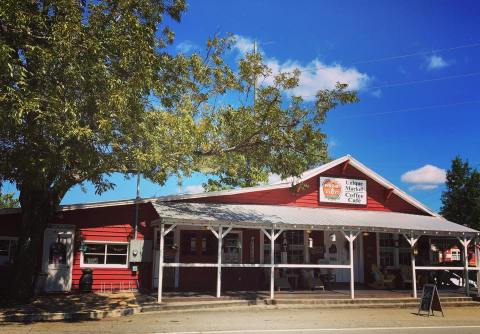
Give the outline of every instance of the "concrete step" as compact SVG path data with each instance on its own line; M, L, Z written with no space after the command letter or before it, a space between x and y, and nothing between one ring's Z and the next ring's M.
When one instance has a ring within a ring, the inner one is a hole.
M393 304L413 302L414 303L419 303L420 299L410 298L398 298L394 299L378 298L358 298L353 300L349 299L297 299L289 298L287 299L264 300L268 304L309 304L322 305L320 304L334 305L341 304L339 305L358 304ZM465 297L445 297L440 299L442 303L449 302L471 302L473 298Z
M298 309L305 308L330 309L335 308L350 308L354 309L361 308L397 308L401 309L408 308L418 308L420 299L406 298L394 300L388 299L358 299L354 300L342 299L336 299L324 300L318 299L314 300L310 299L302 299L260 300L235 300L219 301L185 302L172 302L161 304L152 304L142 306L141 312L176 311L194 311L216 309L233 309L250 307L267 308L294 308ZM463 297L451 297L441 299L442 307L480 307L480 302L473 301L471 298Z

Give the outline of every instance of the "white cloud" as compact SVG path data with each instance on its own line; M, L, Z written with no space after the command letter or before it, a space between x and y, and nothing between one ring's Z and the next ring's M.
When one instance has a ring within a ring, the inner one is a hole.
M255 42L253 39L243 36L239 35L235 35L235 43L232 47L237 50L242 56L246 54L246 53L250 53L253 52L253 47Z
M188 53L192 51L200 49L198 48L200 47L196 44L188 40L187 40L180 42L176 47L177 50L182 53Z
M446 171L438 167L428 164L418 169L409 171L403 174L401 178L403 182L417 184L421 183L426 184L440 184L446 182Z
M433 55L427 59L428 65L427 63L427 68L430 70L440 69L448 66L449 64L448 62L444 60L441 56Z
M274 75L280 72L291 72L296 69L301 71L300 75L299 86L290 92L294 95L301 96L307 101L313 101L318 90L334 88L337 82L348 84L350 89L359 90L366 88L370 78L367 74L359 72L355 67L344 67L337 63L327 64L316 58L305 64L290 59L283 62L275 58L266 56L264 52L259 48L258 52L264 55L265 64L270 67ZM241 56L248 52L252 52L253 48L254 40L244 36L236 35L236 42L233 47ZM267 84L273 84L273 76L264 81Z
M438 185L436 184L419 184L409 187L410 192L411 191L420 190L432 190L438 188Z
M445 183L446 179L446 170L440 168L429 164L415 170L408 171L402 175L401 180L404 182L412 184L409 188L410 191L419 190L431 190L437 188L441 184Z
M274 75L283 72L291 72L297 68L300 72L299 86L292 90L293 95L301 96L307 101L311 101L315 99L315 95L318 90L334 88L337 82L348 84L350 89L359 90L365 88L369 80L369 75L360 72L354 68L347 68L337 64L328 65L317 59L315 59L304 65L294 60L289 60L281 62L274 58L267 58L265 62L272 70ZM273 77L268 83L273 83Z
M328 143L328 147L331 148L337 147L338 146L338 142L337 140L332 138Z
M203 193L204 191L203 186L201 185L188 185L183 188L182 193L190 194Z

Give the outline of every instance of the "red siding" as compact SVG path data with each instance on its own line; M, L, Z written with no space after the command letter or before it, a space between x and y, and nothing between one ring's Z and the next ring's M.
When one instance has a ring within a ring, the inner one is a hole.
M132 239L134 234L133 227L135 216L135 205L126 205L122 206L118 206L78 210L62 212L57 223L71 224L76 225L76 235L81 234L86 241L112 241L127 242ZM138 272L134 272L130 268L93 268L94 283L93 290L100 290L103 286L108 290L112 289L117 290L122 287L126 289L130 286L134 288L151 288L151 267L151 263L144 263ZM139 209L139 221L138 238L153 240L153 231L150 227L150 221L158 218L157 213L150 204L142 204ZM76 251L74 257L74 262L72 274L72 289L78 289L79 281L82 274L80 263L80 252Z
M133 238L133 227L135 216L135 205L116 206L97 208L81 209L58 212L57 217L52 223L74 225L76 226L76 239L81 234L86 241L114 241L127 242ZM101 290L102 283L108 290L113 289L117 290L123 286L125 289L129 287L150 289L152 284L152 263L147 263L139 264L139 273L132 272L131 268L93 268L94 283L93 290ZM158 218L158 214L150 203L140 204L139 213L139 223L138 238L143 239L153 240L153 230L150 226L150 222ZM18 236L21 217L19 213L9 215L0 215L0 235L9 236ZM72 272L72 289L78 289L80 278L82 274L80 266L80 253L75 249Z
M367 180L367 187L368 197L366 206L338 204L319 203L319 175L313 177L305 182L308 188L295 192L289 188L266 190L239 194L207 197L189 200L193 202L210 202L227 203L250 204L281 205L286 205L312 207L320 207L343 208L363 210L403 212L404 213L428 215L425 212L410 204L394 194L386 201L386 189L382 186L356 169L350 166L347 167L344 174L342 174L342 166L340 165L320 174L324 176L332 176L363 179Z

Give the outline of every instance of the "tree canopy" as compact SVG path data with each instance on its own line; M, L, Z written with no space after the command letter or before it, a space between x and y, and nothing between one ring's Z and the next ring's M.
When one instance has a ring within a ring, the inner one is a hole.
M14 279L18 282L32 274L39 258L29 259L39 246L44 227L65 194L71 187L88 181L93 183L99 193L115 186L108 179L112 172L130 173L135 170L161 185L172 175L187 176L196 171L214 176L207 185L211 189L249 185L265 181L271 172L285 177L297 175L306 169L327 159L325 135L321 128L328 111L340 104L357 102L357 95L340 82L333 89L318 91L314 105L305 103L301 97L289 95L289 91L298 85L300 72L274 73L263 63L261 54L251 53L244 56L236 66L229 66L223 58L234 42L232 38L215 36L207 41L205 52L188 55L172 53L171 45L174 35L167 22L179 21L187 6L183 0L52 1L48 0L27 1L5 0L0 3L0 181L14 182L20 193L19 199L22 210L22 235L19 242ZM15 287L20 293L29 287L25 282L23 287ZM255 104L251 99L255 88Z
M440 212L445 218L454 222L476 229L480 229L480 172L476 169L471 167L468 161L463 161L460 157L456 157L452 162L451 167L447 172L447 183L446 181L447 190L442 193L442 206Z
M0 209L7 208L15 208L19 206L19 202L18 199L15 198L14 193L2 193L2 190L0 186Z

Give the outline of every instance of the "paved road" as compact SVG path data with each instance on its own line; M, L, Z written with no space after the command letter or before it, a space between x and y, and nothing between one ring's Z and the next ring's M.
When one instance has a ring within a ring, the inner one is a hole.
M450 308L445 310L445 317L437 316L433 317L417 316L414 309L367 309L345 310L295 309L268 309L264 307L251 307L253 308L222 311L214 310L197 312L157 313L143 314L126 317L106 319L99 321L92 321L68 323L63 322L27 324L0 324L0 334L21 333L47 333L51 334L64 333L113 333L117 334L130 333L145 333L194 334L198 333L211 334L234 334L243 333L250 334L331 333L390 333L455 334L480 333L480 307L458 308Z

